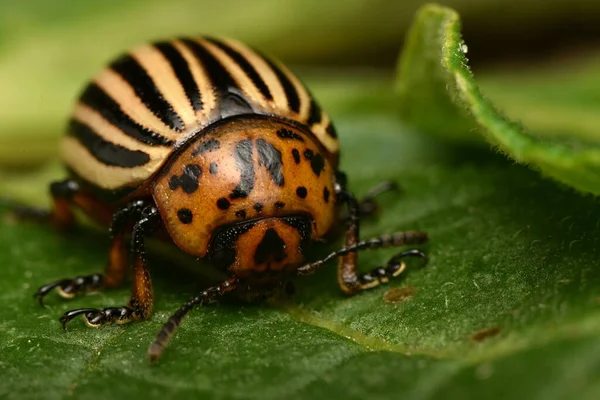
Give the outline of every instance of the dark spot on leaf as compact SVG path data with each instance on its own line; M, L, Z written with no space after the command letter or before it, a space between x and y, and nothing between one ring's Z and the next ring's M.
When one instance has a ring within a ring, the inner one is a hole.
M263 207L264 207L262 203L255 203L253 207L256 212L258 213L262 212Z
M495 336L499 333L501 332L502 328L498 327L492 327L494 328L489 328L483 329L473 334L471 338L473 342L481 342L491 337Z
M280 209L281 209L285 207L285 203L280 201L277 201L275 204L275 208Z
M405 286L403 287L393 288L389 290L384 294L383 298L385 302L391 303L395 303L404 301L412 297L416 291L415 287L409 286Z
M209 168L209 170L210 174L214 175L217 174L218 170L218 166L217 163L213 162L211 162Z

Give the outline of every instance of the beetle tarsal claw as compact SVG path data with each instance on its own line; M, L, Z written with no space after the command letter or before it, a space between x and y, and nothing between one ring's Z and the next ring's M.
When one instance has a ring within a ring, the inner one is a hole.
M67 323L79 315L83 315L84 323L89 327L94 328L98 328L105 325L113 323L121 325L130 322L133 318L134 310L126 306L121 307L110 307L102 309L79 309L66 312L60 319L64 329L66 329Z

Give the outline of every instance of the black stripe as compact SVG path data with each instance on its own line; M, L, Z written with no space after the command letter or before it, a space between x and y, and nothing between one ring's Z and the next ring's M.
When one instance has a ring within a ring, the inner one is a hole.
M203 104L199 87L194 79L189 66L186 60L180 53L175 46L167 42L159 42L154 45L168 61L181 84L195 112L203 110Z
M81 144L88 149L91 154L95 158L102 163L109 166L115 166L125 168L130 168L142 166L150 161L150 157L147 153L137 150L130 150L117 144L112 143L107 141L100 136L89 126L76 120L72 119L69 125L69 134L78 139Z
M158 117L162 122L170 128L176 131L182 131L184 127L182 119L175 111L170 103L166 100L145 69L130 55L124 55L111 64L111 68L130 84L136 94L152 113Z
M206 40L217 46L236 62L251 80L253 83L259 90L265 99L272 101L273 97L268 87L262 78L256 70L243 55L228 45L214 38L207 37Z
M307 125L311 126L320 122L321 122L322 116L322 111L321 109L312 96L311 95L310 110L309 117L307 121Z
M251 230L256 225L256 220L253 220L245 222L239 222L233 225L227 225L217 228L214 233L211 240L207 256L213 265L220 270L226 270L230 265L234 263L237 257L236 244L238 243L239 237Z
M326 129L326 133L333 138L337 138L337 135L336 130L331 121L327 126Z
M199 43L190 39L185 38L180 40L186 45L199 61L208 75L210 80L217 91L221 96L221 98L227 94L232 88L234 92L242 92L238 85L229 73L213 55L203 46Z
M288 77L273 61L266 57L262 56L276 75L280 82L287 98L288 106L293 112L298 113L300 112L300 99L297 91L295 87L291 81Z
M127 135L143 143L150 145L155 145L170 146L175 143L162 136L133 121L110 96L94 83L90 83L80 97L81 102L98 112L110 123L121 130Z
M284 186L284 177L282 171L282 155L280 151L264 139L257 139L256 144L259 157L259 165L265 166L267 169L271 178L276 185L280 186Z
M254 187L255 176L253 159L252 156L252 151L253 145L251 140L241 140L236 145L235 157L236 165L240 172L241 176L240 182L229 195L230 199L245 198L250 194Z

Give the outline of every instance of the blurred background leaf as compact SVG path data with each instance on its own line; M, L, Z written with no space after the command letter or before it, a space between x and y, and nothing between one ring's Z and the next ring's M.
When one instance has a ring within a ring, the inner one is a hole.
M345 71L353 77L344 81L343 97L359 102L365 94L365 76L389 82L395 60L410 22L423 2L419 0L350 0L338 1L294 0L255 0L250 3L244 0L133 0L125 1L109 0L101 2L66 0L53 1L35 0L20 2L0 0L0 152L0 165L21 167L39 164L55 154L57 138L61 135L67 114L83 83L112 57L130 47L151 39L180 35L205 33L239 38L295 66L295 71L335 66L335 78ZM521 66L558 58L560 62L579 54L587 54L600 37L600 3L586 0L448 0L443 4L456 8L464 20L465 38L469 44L471 61L475 67L506 64L510 67L490 77L490 95L504 91L500 104L514 104L513 99L530 100L535 88L523 87L511 78L521 76ZM551 104L524 114L543 122L545 114L561 107ZM333 78L322 71L314 74L326 82ZM568 90L577 96L577 86ZM360 74L350 73L360 67ZM589 123L595 120L586 114ZM543 84L553 79L539 80Z
M584 192L600 194L600 126L593 104L586 107L579 107L575 113L573 107L559 107L565 102L565 96L555 96L554 101L559 100L553 109L546 104L545 124L535 119L536 115L531 109L537 101L524 100L525 108L517 111L529 115L539 131L535 132L500 112L495 104L484 95L470 70L466 56L468 45L462 40L460 19L457 13L451 9L433 5L423 7L409 33L406 45L401 55L399 65L399 111L406 121L421 130L467 140L479 141L484 137L508 157L533 168L561 182ZM513 112L524 105L512 97ZM536 83L526 85L535 94ZM543 92L551 95L553 88L544 88ZM583 121L587 112L590 117Z

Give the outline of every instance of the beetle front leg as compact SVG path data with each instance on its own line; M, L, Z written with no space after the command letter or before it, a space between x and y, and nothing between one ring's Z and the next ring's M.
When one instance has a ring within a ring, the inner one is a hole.
M338 272L338 282L342 290L347 294L351 295L363 290L369 289L384 283L397 276L404 270L405 266L401 259L408 256L418 256L426 259L425 254L416 249L405 251L398 254L390 259L385 267L377 267L366 273L359 273L358 268L358 252L367 249L376 249L388 247L396 247L411 244L421 244L427 241L426 233L417 231L399 232L389 235L384 235L364 241L360 241L359 229L361 212L361 206L353 194L345 189L345 179L338 179L335 188L338 201L347 205L348 212L345 247L329 255L321 260L299 267L297 271L300 275L310 274L330 260L339 257Z
M386 283L391 279L400 275L405 270L404 257L419 257L427 261L425 254L417 249L411 249L397 254L391 258L385 266L376 267L365 273L358 273L355 255L360 251L402 246L409 244L421 244L427 242L427 236L424 232L416 231L406 231L382 236L354 243L330 254L324 258L304 265L297 269L298 275L308 275L313 273L328 262L335 258L341 257L338 276L342 290L349 295L357 292L375 287L382 283Z
M376 202L376 197L386 192L391 191L397 192L402 191L396 182L390 181L384 181L376 186L371 188L361 199L359 205L359 212L360 216L365 217L370 217L376 214L378 210L378 206Z
M102 309L79 309L68 311L59 319L65 329L67 323L78 315L83 315L87 326L96 327L112 323L122 324L134 320L145 320L152 314L153 300L153 292L152 285L146 262L145 238L157 228L160 222L160 215L155 206L148 206L141 213L141 217L134 226L132 236L132 250L134 254L133 279L132 295L128 305L120 307L109 307Z
M45 285L39 288L34 295L43 306L43 298L52 291L56 290L59 295L64 298L71 299L77 295L96 291L103 288L115 288L121 285L125 281L128 264L128 257L124 241L124 235L129 221L140 214L146 203L142 200L134 200L119 210L114 214L110 229L111 237L111 244L109 254L109 261L106 269L104 273L99 273L68 279L59 280Z
M226 293L236 289L239 280L235 277L232 277L219 284L205 290L179 308L169 319L163 326L161 330L156 336L155 340L150 346L148 350L149 362L155 362L161 356L165 348L174 334L175 334L183 319L196 305L200 305L211 302Z

